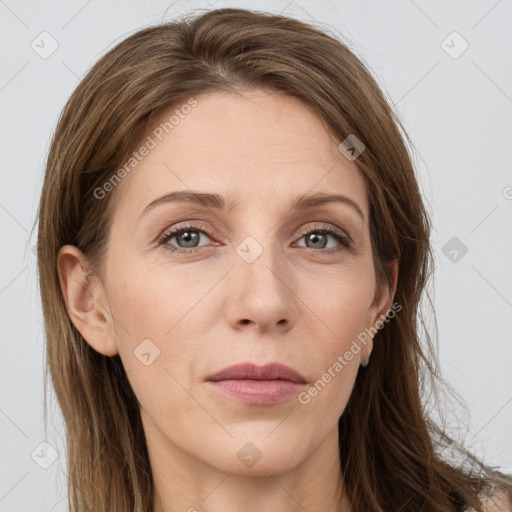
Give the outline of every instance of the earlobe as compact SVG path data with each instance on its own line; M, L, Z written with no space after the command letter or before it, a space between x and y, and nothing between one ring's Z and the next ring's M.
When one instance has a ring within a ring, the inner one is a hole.
M61 290L69 317L89 345L102 355L111 356L118 354L118 348L113 333L111 318L102 283L97 279L92 278L87 271L89 265L86 257L76 246L66 245L60 248L57 260L58 273Z
M398 258L394 258L390 264L390 268L389 272L390 278L390 286L389 288L390 300L392 304L392 302L396 292L398 279L398 273L399 269Z
M376 298L374 304L378 313L374 321L380 318L385 319L389 311L393 304L393 301L396 291L398 279L398 259L396 258L389 263L388 272L388 285L382 290L382 294L380 298Z
M396 292L398 276L398 259L393 259L389 265L388 274L389 278L388 280L389 284L382 289L380 294L375 295L371 306L368 311L368 329L379 329L386 319L393 304L393 299ZM373 346L373 337L372 335L361 352L362 366L367 365Z
M388 272L388 286L382 291L382 295L378 306L378 312L377 316L374 320L375 323L379 319L379 325L382 324L389 314L389 310L393 307L393 299L395 296L398 280L398 259L396 258L389 263Z

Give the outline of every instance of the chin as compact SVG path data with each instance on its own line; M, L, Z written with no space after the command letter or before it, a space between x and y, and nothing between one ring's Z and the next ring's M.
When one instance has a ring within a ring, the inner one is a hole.
M240 476L265 476L285 473L298 466L306 455L296 448L301 444L299 438L295 444L289 441L285 447L279 440L274 441L257 436L253 437L249 436L245 442L235 439L226 446L217 443L210 452L212 456L205 459L203 450L201 458L204 462L222 472Z

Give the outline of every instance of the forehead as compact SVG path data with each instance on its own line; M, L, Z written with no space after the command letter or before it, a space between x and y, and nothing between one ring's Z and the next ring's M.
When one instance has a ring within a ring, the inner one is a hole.
M255 206L284 205L291 202L299 195L313 193L342 193L356 200L368 219L368 208L364 181L357 165L344 157L337 147L339 143L318 116L307 106L297 99L284 94L263 89L253 89L243 93L212 92L194 97L195 107L183 108L187 101L173 106L154 119L144 138L150 137L155 144L123 181L119 208L126 208L129 204L130 213L141 212L147 204L162 194L176 190L195 189L237 198L237 202Z

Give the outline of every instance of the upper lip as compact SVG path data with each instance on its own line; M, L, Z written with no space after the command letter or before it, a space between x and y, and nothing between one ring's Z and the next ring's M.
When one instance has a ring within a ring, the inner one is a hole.
M276 379L286 380L298 383L305 383L306 381L302 375L292 368L286 365L279 363L270 363L263 366L259 366L251 363L245 363L228 367L210 376L206 379L210 381L251 379L252 380L278 380Z

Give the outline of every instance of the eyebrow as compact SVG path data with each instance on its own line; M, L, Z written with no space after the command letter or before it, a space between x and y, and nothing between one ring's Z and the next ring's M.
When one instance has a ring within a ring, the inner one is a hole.
M171 202L177 202L184 201L219 210L229 211L235 207L236 203L230 202L226 202L223 196L216 194L199 192L187 190L185 191L176 191L168 193L154 200L146 206L141 215L146 213L159 205ZM290 209L297 210L305 210L320 206L329 203L335 202L345 204L349 206L365 221L365 216L362 210L356 202L347 196L340 194L329 194L319 193L319 194L299 196L292 205Z

